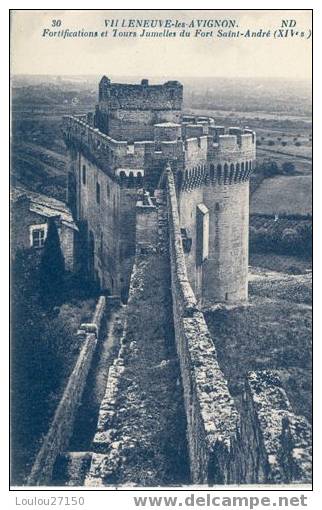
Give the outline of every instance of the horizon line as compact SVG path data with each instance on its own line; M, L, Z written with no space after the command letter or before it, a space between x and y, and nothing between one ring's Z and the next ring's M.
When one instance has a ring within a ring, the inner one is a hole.
M203 79L207 78L212 79L256 79L269 80L276 79L280 80L305 81L312 81L312 75L308 78L301 77L277 76L255 76L251 75L245 76L226 76L220 75L216 76L206 75L201 76L181 75L176 75L177 78L182 79ZM74 77L87 76L94 77L102 75L103 76L107 74L101 73L81 73L77 74L55 73L11 73L11 77L34 76L34 77L39 76L43 77L47 76L54 77ZM125 78L135 77L135 78L143 76L138 74L110 74L110 76L121 77L127 77ZM173 78L173 75L164 75L149 75L147 79L160 78Z

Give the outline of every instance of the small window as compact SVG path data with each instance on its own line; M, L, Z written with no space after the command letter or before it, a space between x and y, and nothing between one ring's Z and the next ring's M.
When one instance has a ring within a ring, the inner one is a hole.
M45 242L46 236L45 228L33 228L31 232L31 246L35 248L41 248L43 247Z
M96 183L96 200L99 205L100 203L100 184L98 183Z
M110 187L108 183L106 189L107 193L107 197L109 200L110 196Z
M82 179L83 185L86 185L86 165L83 165L82 168Z

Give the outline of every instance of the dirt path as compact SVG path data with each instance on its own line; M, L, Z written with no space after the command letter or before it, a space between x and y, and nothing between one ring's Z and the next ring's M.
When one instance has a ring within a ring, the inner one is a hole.
M170 281L169 261L166 254L152 254L137 261L135 273L132 277L132 290L126 311L126 332L122 339L122 365L125 369L119 376L117 385L118 389L111 402L113 410L106 429L109 434L108 439L96 445L97 450L91 467L90 484L107 485L164 486L185 484L189 482L189 465L186 438L186 420L184 408L179 366L175 348ZM108 403L103 401L103 414L108 408Z
M122 321L125 309L121 308L110 312L107 322L106 332L103 339L99 345L94 357L91 370L78 413L75 422L74 432L69 449L71 451L90 451L92 440L96 430L99 408L105 391L109 368L117 354L121 334L123 330Z

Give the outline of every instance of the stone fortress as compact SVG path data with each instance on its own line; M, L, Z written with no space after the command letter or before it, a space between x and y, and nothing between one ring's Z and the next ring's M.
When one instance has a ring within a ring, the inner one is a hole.
M159 182L166 165L170 165L175 178L178 200L181 231L189 280L198 300L205 302L238 301L247 299L249 190L249 177L254 164L256 152L256 137L254 131L232 127L228 129L216 125L214 119L182 115L183 86L177 81L169 81L161 85L149 85L148 80L142 80L140 85L114 84L104 76L99 83L99 101L95 113L76 117L65 117L64 122L64 133L70 159L68 175L68 200L83 236L80 252L87 250L84 269L98 281L100 288L114 295L126 296L135 248L135 214L138 189L143 189L152 196Z
M256 136L252 130L217 126L213 118L182 114L183 86L176 80L151 86L145 78L139 85L115 84L104 76L99 83L99 102L94 113L63 118L63 132L69 155L68 178L68 202L78 229L75 254L75 267L99 286L101 295L91 324L83 324L79 332L84 344L49 431L38 454L28 481L29 485L49 485L58 466L64 465L59 479L68 485L102 486L115 485L159 486L182 482L180 470L185 463L188 473L185 482L197 485L311 483L311 430L306 418L295 414L277 374L269 370L249 372L242 401L237 408L217 359L216 338L211 337L203 313L203 307L246 305L248 296L248 253L249 179L256 157ZM118 354L108 369L106 388L98 405L96 430L90 441L89 451L71 451L70 443L77 411L97 343L101 342L102 328L109 301L128 303L122 309L125 316ZM173 417L181 411L172 407L177 400L182 403L185 426L182 434ZM163 468L168 462L170 474Z

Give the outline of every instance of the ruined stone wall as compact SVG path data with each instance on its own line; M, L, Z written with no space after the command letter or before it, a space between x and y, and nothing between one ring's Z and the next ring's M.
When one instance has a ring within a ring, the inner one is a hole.
M136 85L130 84L114 84L104 77L101 81L99 88L99 102L96 115L96 125L101 131L118 140L126 140L130 142L138 140L153 140L153 125L160 122L179 122L181 118L182 94L182 85L178 82L168 82L162 85L149 85L147 80L143 80L140 84Z
M84 389L99 335L102 325L106 309L105 297L100 297L96 307L92 322L91 324L82 325L84 329L79 330L79 337L83 344L74 368L70 376L64 392L56 411L48 432L33 465L28 481L28 485L34 486L43 485L49 485L51 480L54 465L58 456L67 449L69 441L72 435L74 422Z
M103 77L99 86L99 99L100 103L107 104L114 109L119 108L133 110L164 110L181 109L183 93L183 88L179 81L169 81L163 84L154 85L150 85L148 80L142 80L140 84L128 84L112 83L108 78Z
M231 443L237 431L239 418L233 401L230 395L226 381L219 367L214 346L202 313L198 310L196 300L188 279L182 245L174 179L171 171L167 170L166 181L168 206L173 310L177 350L180 362L181 371L187 420L191 475L193 483L231 483L229 466L231 451Z
M295 415L278 375L270 370L263 370L249 373L246 380L242 403L241 416L241 426L239 440L233 445L234 457L233 468L236 481L249 484L311 483L312 473L312 440L310 423L302 416Z

